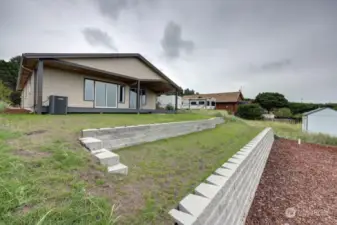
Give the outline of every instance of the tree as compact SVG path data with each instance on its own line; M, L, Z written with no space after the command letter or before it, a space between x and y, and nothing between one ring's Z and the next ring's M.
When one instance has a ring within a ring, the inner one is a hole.
M263 109L259 106L261 105L255 104L241 104L243 105L239 105L237 112L237 116L238 116L245 119L253 119L251 120L257 119L261 119L262 117Z
M8 62L4 60L0 60L0 79L3 83L5 85L11 90L14 92L9 96L9 100L15 104L20 104L21 98L20 100L21 92L15 92L17 80L18 75L20 66L21 56L18 56L11 58Z
M192 89L186 88L188 89L184 89L183 94L184 95L191 95L198 94L200 93L196 92Z
M19 70L21 58L21 56L17 56L12 58L7 62L4 60L0 60L0 78L7 87L14 91L16 87L16 84Z
M256 97L254 102L259 104L261 107L265 109L269 112L274 108L278 108L287 107L288 105L288 101L283 95L279 93L266 92L264 93L259 93Z
M292 113L290 109L288 108L278 108L280 109L276 109L273 113L276 117L283 118L290 118L292 117Z
M9 100L12 91L1 81L0 82L0 102L4 102L8 103L10 102L10 98Z

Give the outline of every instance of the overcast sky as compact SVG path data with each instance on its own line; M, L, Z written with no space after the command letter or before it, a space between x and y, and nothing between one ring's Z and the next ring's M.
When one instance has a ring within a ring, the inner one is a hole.
M331 0L170 0L0 0L0 59L8 59L13 56L26 52L88 52L92 53L103 52L139 52L183 88L192 88L201 93L236 91L242 88L244 96L253 98L260 92L270 91L283 93L289 100L309 102L337 102L337 0Z

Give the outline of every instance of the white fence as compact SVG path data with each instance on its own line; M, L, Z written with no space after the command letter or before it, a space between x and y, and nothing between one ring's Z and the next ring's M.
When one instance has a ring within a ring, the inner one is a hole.
M181 201L176 209L172 209L169 213L179 225L218 225L222 224L229 225L239 225L244 224L252 202L262 174L274 140L274 135L271 128L266 128L257 136L224 164L195 189L194 194L189 194Z

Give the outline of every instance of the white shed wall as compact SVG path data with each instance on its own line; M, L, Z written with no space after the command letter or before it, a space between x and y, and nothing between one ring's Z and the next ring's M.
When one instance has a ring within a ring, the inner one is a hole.
M335 136L337 136L337 111L327 108L312 114L307 115L307 131L313 133L321 133L330 135Z

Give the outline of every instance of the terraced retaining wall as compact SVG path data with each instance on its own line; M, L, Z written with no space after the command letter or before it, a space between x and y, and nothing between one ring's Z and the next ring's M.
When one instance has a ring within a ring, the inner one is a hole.
M179 225L185 225L239 225L244 224L256 191L274 140L274 135L271 128L266 128L257 136L218 169L194 190L194 194L189 194L181 201L176 209L172 209L169 213Z
M220 124L224 122L223 118L218 117L205 120L188 121L167 123L153 124L109 128L91 129L82 130L82 136L79 141L99 160L101 164L107 166L110 173L128 174L128 167L119 161L119 156L110 151L125 147L158 140L178 136L209 129L215 128L217 124Z
M111 128L89 129L82 131L82 137L92 137L98 139L102 141L102 147L111 150L119 149L120 148L139 144L168 138L187 134L204 130L209 129L215 128L217 124L220 124L224 122L223 118L218 117L210 119L191 121L165 123L149 124L130 126L117 127Z

